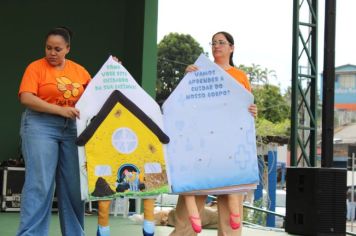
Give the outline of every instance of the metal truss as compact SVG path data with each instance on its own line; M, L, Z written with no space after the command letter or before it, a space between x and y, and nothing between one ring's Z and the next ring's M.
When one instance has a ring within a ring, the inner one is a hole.
M293 34L292 69L292 90L291 135L291 166L316 166L317 127L316 110L317 112L317 76L318 78L317 62L318 42L317 44L318 28L318 0L294 0L293 5Z

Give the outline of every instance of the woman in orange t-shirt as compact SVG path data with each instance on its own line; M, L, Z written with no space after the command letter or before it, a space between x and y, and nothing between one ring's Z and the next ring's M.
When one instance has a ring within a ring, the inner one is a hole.
M201 232L202 229L200 215L202 214L206 197L205 195L180 195L176 209L176 221L175 230L169 235L174 236L178 236L182 235L191 236ZM251 87L248 79L245 73L235 67L232 59L234 50L234 39L228 32L218 32L212 36L212 53L214 58L214 62L228 73L239 83L244 86L247 90L251 92ZM243 209L242 202L244 197L240 194L233 193L235 194L221 195L218 196L218 208L219 220L218 235L226 235L233 236L240 235L242 226L241 222L242 218ZM251 104L248 110L255 118L257 115L257 108L255 104ZM186 68L186 72L190 72L198 70L197 65L190 65ZM188 218L191 225L190 229L189 227Z
M18 93L20 101L26 108L22 116L21 125L22 151L25 161L26 170L25 175L25 181L21 197L21 218L17 235L48 235L53 196L55 187L57 193L60 222L62 235L84 235L84 203L81 198L77 147L75 141L77 135L75 119L80 117L79 111L74 107L91 78L87 70L78 64L65 58L70 51L71 33L66 27L58 27L49 31L45 39L45 57L31 63L26 69Z

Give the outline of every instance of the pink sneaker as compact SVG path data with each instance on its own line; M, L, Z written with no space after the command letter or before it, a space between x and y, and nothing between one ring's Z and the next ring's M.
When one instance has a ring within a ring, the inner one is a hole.
M240 228L240 222L235 222L234 219L235 217L238 218L240 217L240 214L236 214L230 213L230 225L233 230L236 230Z
M199 222L201 221L200 218L201 217L189 216L189 219L193 229L196 233L200 233L202 230L202 226L195 223L196 220L199 220Z

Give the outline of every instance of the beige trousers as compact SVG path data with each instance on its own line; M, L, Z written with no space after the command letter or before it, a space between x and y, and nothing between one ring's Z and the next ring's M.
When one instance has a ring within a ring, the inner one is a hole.
M169 236L197 236L198 234L194 232L190 223L188 214L184 199L182 196L179 196L175 214L175 228ZM217 197L219 221L218 224L218 236L240 236L242 231L242 226L237 230L233 230L230 226L230 212L228 206L228 202L227 195L221 195ZM205 204L206 196L204 195L202 196L195 196L198 210L203 222L204 215L202 215ZM240 205L240 219L243 219L243 207L242 203L243 195L239 195L241 204Z

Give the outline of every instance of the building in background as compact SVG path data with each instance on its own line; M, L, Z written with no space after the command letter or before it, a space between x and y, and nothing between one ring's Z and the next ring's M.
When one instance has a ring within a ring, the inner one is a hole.
M351 123L356 121L356 65L347 64L335 68L335 123L336 121L335 127Z
M334 116L334 167L346 168L348 156L348 146L352 144L356 143L356 125L351 123L356 123L356 65L348 64L335 67L335 75ZM318 123L318 135L317 164L319 167L321 159L321 122ZM322 84L323 82L321 78L320 88L321 92L323 87ZM320 94L320 101L322 101L322 91Z

